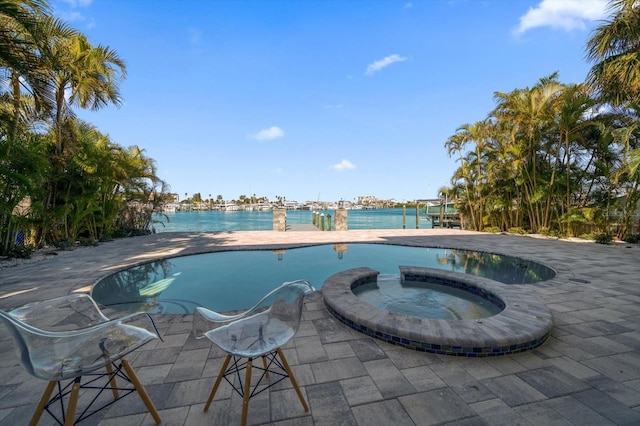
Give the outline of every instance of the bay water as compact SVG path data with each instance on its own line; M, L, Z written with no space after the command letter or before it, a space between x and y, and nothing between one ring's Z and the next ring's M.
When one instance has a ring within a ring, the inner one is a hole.
M273 213L269 211L226 211L206 210L202 211L172 212L154 215L154 227L156 232L201 232L273 230ZM403 222L406 229L416 229L416 213L415 208L407 208L404 213L402 208L389 208L385 209L375 209L347 210L347 226L349 230L366 229L403 229ZM313 212L308 210L289 210L286 212L287 218L287 224L312 224ZM431 228L432 224L421 210L419 214L417 228ZM317 211L326 216L335 217L335 211L331 210ZM332 230L335 225L332 220Z

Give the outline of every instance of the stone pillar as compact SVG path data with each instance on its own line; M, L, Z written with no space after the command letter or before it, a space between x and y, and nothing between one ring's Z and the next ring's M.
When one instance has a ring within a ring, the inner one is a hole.
M338 209L334 211L334 229L337 231L347 231L348 228L347 223L348 216L347 213L347 209L342 208L338 208Z
M282 208L273 208L273 231L284 232L286 231L286 209Z

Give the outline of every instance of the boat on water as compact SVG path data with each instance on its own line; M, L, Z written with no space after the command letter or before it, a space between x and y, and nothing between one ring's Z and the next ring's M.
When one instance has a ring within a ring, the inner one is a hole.
M230 203L226 203L222 205L221 206L220 210L223 211L229 212L234 211L239 211L242 209L236 204Z
M164 204L162 207L162 211L165 212L175 212L179 211L179 204L175 203L167 203L169 204Z

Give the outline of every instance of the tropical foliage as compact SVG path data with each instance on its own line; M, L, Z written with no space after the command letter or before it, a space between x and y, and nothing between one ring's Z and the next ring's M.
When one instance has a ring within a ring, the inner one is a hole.
M73 111L77 108L96 110L107 105L120 105L119 83L126 75L126 63L109 47L91 45L85 36L53 17L45 0L0 0L0 254L9 254L17 243L72 245L81 240L95 241L121 234L148 232L152 229L152 213L166 192L165 184L156 176L155 164L140 148L119 146L93 126L78 119Z
M450 155L460 162L452 178L446 194L456 202L468 228L478 230L499 228L504 231L519 228L535 232L577 236L586 232L597 232L624 238L631 234L640 197L640 125L639 119L640 83L640 4L637 0L615 0L610 3L611 18L595 31L587 44L588 56L595 63L586 82L581 84L562 84L557 73L543 77L532 86L506 93L495 92L495 107L482 121L463 125L444 143Z

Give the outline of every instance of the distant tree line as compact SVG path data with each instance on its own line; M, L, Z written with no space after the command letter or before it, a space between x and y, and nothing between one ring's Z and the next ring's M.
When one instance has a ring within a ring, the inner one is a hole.
M149 232L153 223L151 211L161 202L167 186L157 176L154 162L138 146L122 147L92 125L77 118L73 111L78 108L97 110L105 106L121 104L119 84L126 75L126 65L119 55L107 46L91 44L84 35L53 16L46 0L0 0L0 254L5 255L45 244L72 245L79 241L94 241L119 235Z
M444 143L449 155L457 159L459 165L451 179L451 185L440 190L441 194L455 200L468 228L475 230L499 230L520 229L535 233L576 236L590 230L629 239L640 196L640 175L637 170L640 159L640 3L636 0L616 0L609 3L610 18L595 30L586 45L587 58L593 65L585 82L578 84L562 84L556 72L544 77L532 86L506 93L495 92L495 108L479 121L463 125Z
M195 193L189 198L187 193L181 203L196 204L221 204L225 202L224 197L219 193L214 201L210 193L208 199L203 199L202 195L198 192L199 193ZM250 196L244 195L240 195L237 199L229 200L233 204L242 205L264 203L269 203L268 197L262 196L263 197L258 197L254 194ZM169 194L174 201L177 197L177 194Z

